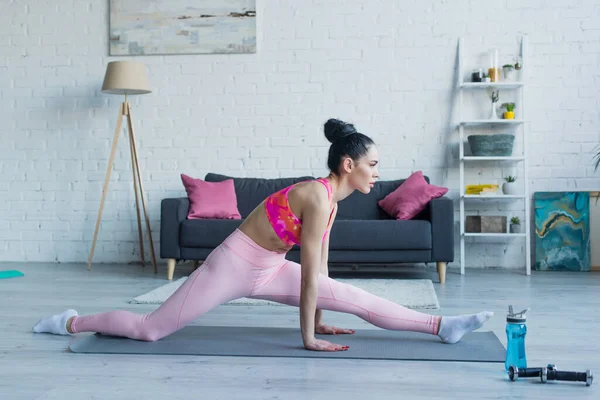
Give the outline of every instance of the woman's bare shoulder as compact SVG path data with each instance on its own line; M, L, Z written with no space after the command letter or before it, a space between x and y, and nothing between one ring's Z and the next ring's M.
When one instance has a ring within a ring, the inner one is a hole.
M307 202L314 203L324 201L328 204L328 191L326 187L321 183L316 181L311 181L301 182L296 185L290 190L290 194L297 196Z
M288 194L288 199L292 208L297 209L299 214L308 208L322 208L328 211L329 207L329 200L327 188L322 184L316 181L300 182L292 188Z

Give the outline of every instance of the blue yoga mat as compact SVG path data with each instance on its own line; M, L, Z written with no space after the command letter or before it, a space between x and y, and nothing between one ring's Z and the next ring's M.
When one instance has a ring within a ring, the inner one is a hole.
M5 271L0 271L0 279L5 279L23 276L25 275L19 271L15 270L3 270Z

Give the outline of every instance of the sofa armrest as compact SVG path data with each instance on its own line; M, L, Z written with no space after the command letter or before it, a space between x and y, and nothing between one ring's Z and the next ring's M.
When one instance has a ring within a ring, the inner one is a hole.
M431 222L432 232L432 261L439 262L452 262L454 259L454 207L452 199L445 197L439 197L431 201L426 209L427 219Z
M180 225L187 217L189 209L189 200L186 196L182 198L173 198L163 199L161 203L161 218L160 241L160 257L164 259L173 258L177 260L181 258L180 246L179 239Z

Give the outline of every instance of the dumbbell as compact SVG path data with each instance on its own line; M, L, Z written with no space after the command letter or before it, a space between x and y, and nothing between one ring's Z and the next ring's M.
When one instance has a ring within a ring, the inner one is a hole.
M520 369L515 366L511 366L509 369L509 377L511 381L515 381L517 378L528 377L540 377L541 382L545 383L549 380L582 382L586 382L586 386L590 386L593 381L593 376L591 370L587 370L585 373L581 372L559 371L557 370L555 365L549 363L547 367L537 368L524 368Z
M542 368L518 368L515 366L510 366L508 372L510 380L513 381L517 380L519 378L540 377L542 374ZM548 370L556 370L556 366L553 364L549 364L546 368Z
M563 381L584 382L586 383L586 386L590 386L593 381L593 376L591 370L586 370L586 372L559 371L548 369L544 367L541 374L541 380L544 384L549 380Z

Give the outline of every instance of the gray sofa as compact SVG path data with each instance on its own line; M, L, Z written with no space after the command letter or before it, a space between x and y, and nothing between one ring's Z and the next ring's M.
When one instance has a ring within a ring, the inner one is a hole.
M445 283L446 263L454 260L454 210L452 200L445 196L432 200L422 212L411 220L394 220L377 205L378 201L396 189L405 179L391 181L379 181L368 195L357 191L338 203L338 214L331 228L329 262L349 264L389 264L423 262L436 262L440 283ZM293 183L314 178L307 176L303 177L271 179L230 177L209 172L204 179L209 182L217 182L233 178L241 220L221 219L187 219L189 201L187 197L162 199L161 207L160 257L168 260L168 280L172 279L176 263L181 260L201 261L242 223L243 219L270 194ZM294 246L285 257L290 260L300 262L299 246Z

